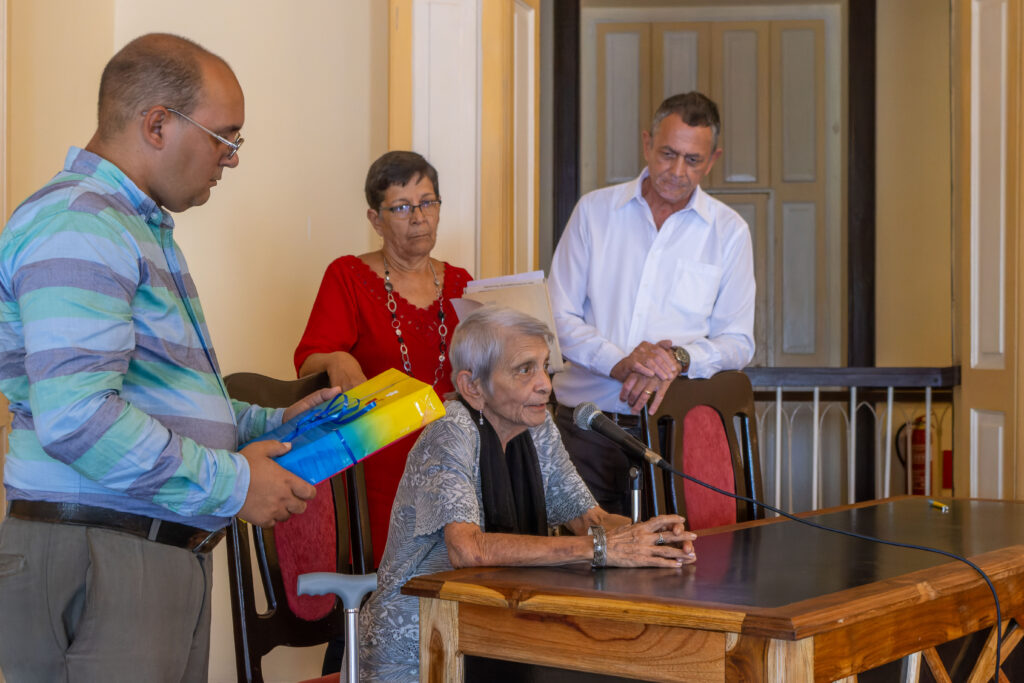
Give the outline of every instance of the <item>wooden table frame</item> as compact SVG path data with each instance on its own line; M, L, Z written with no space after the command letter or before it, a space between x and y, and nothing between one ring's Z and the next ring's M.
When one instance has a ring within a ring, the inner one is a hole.
M856 673L905 657L904 678L913 679L923 658L941 681L946 675L933 648L995 624L992 595L979 575L965 564L932 554L931 566L793 602L767 606L703 600L699 594L676 598L650 594L645 587L660 581L682 581L681 573L698 569L608 569L594 572L581 564L555 568L471 568L413 578L402 591L420 597L421 681L463 681L463 654L658 681L755 681L786 682L856 680ZM1024 614L1024 502L954 501L954 515L930 519L928 524L953 524L980 504L1013 516L1005 536L1018 542L993 541L1001 546L969 557L991 577L1001 601L1004 624ZM872 507L896 524L910 506L927 504L920 498L902 497L821 511L814 516ZM764 520L702 532L703 538L725 534L749 540L776 523L792 535L798 523L787 520ZM995 646L990 642L977 665L977 681L992 677ZM1021 638L1015 626L1003 645L1003 659ZM697 540L698 563L700 567L701 541ZM970 544L984 543L971 535Z

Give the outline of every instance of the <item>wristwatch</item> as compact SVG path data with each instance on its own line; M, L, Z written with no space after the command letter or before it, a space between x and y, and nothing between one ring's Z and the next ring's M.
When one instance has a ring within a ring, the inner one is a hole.
M690 364L690 355L682 346L672 346L671 349L675 359L681 365L680 375L686 375Z

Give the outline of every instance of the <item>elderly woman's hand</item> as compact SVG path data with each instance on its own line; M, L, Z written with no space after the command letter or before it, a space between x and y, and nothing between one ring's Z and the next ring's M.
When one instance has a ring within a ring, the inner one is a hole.
M697 538L696 534L685 529L685 519L677 515L662 515L641 523L623 526L607 531L607 565L625 567L652 566L672 567L695 562L696 558L692 542Z

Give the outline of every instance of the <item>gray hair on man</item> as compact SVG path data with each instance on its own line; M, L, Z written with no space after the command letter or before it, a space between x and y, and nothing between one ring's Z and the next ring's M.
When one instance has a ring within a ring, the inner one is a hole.
M670 96L663 101L654 115L650 132L652 137L656 134L661 121L670 115L674 114L680 117L685 124L692 127L710 127L712 131L712 151L716 150L721 126L719 111L715 102L702 93L695 91Z
M462 370L469 370L472 380L480 380L489 393L492 388L492 373L502 354L505 340L512 334L541 338L549 345L553 340L553 334L545 323L525 313L508 307L493 305L485 305L475 310L460 321L453 334L450 352L453 385L457 386L456 377Z

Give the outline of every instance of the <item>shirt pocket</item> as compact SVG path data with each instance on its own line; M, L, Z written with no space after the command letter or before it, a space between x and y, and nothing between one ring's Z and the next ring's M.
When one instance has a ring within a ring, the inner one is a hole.
M667 307L687 316L698 316L702 319L709 318L713 310L723 273L723 269L716 265L694 261L680 260L675 266L671 291Z

